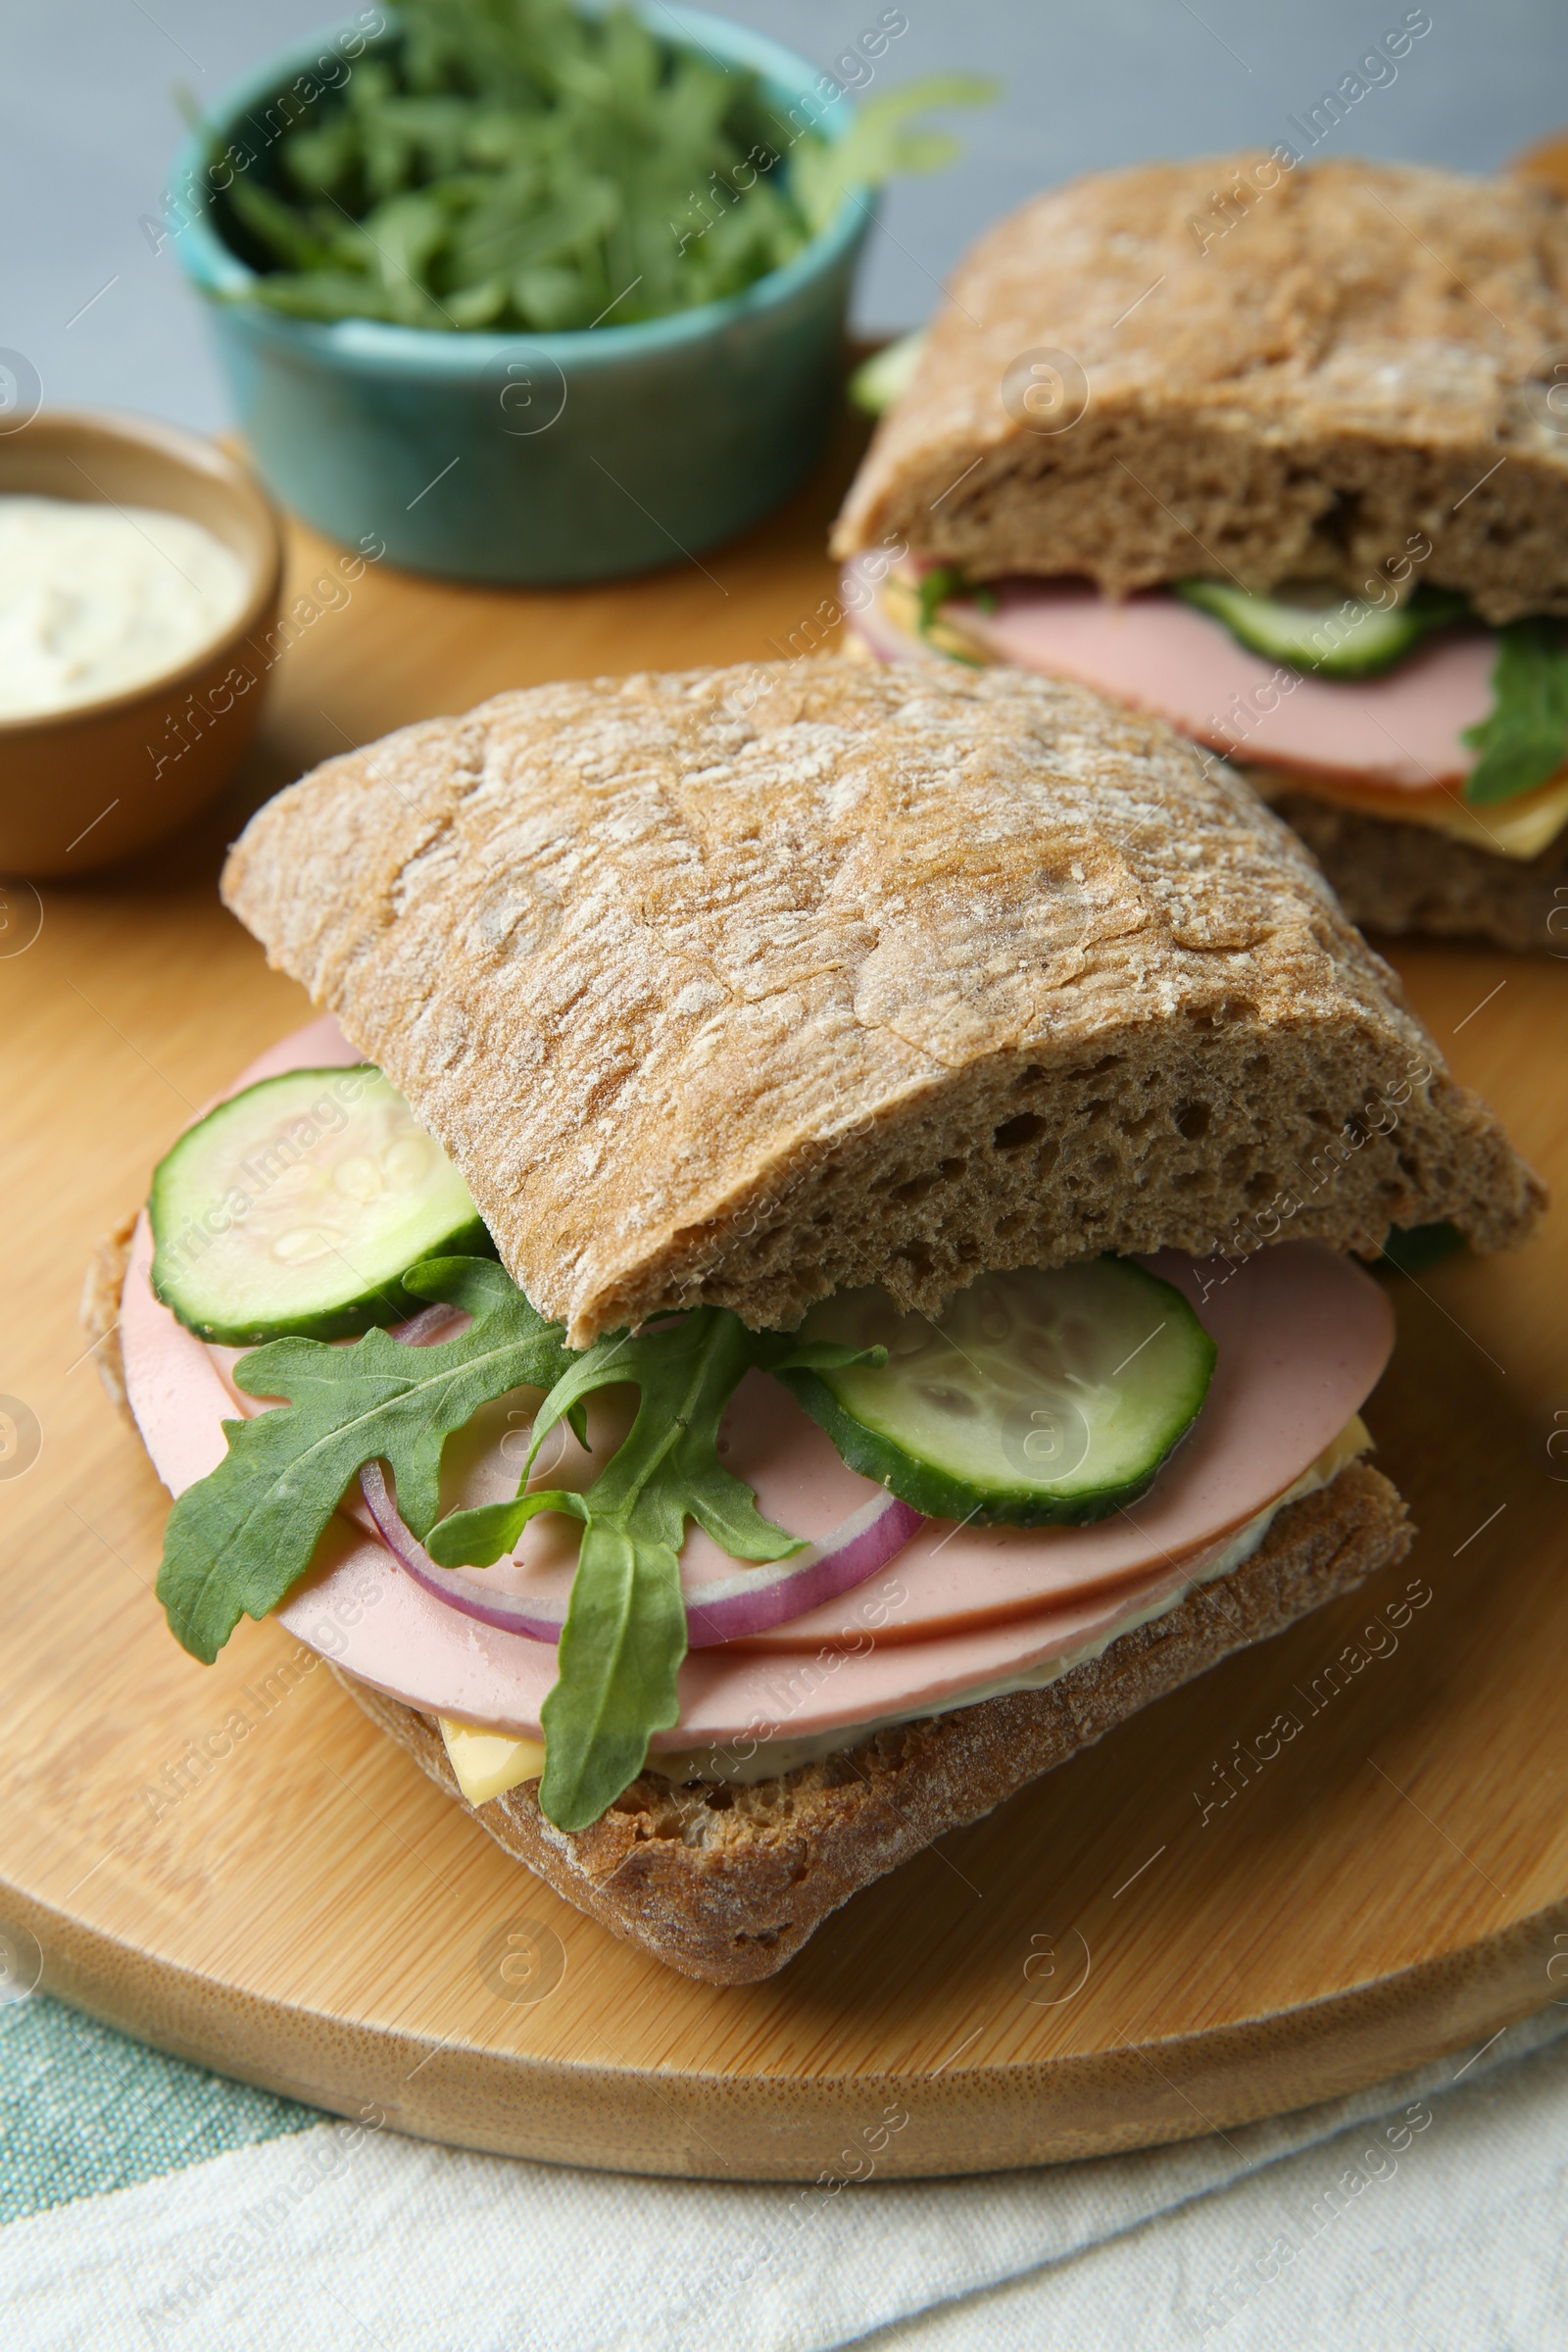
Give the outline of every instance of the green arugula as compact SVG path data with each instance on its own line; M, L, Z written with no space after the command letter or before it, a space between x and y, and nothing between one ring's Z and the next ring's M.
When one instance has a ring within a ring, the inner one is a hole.
M733 1557L761 1562L785 1557L802 1543L760 1516L752 1491L717 1460L718 1420L748 1369L832 1369L863 1358L854 1348L749 1331L729 1310L704 1306L636 1335L612 1335L579 1353L565 1348L563 1325L545 1320L496 1263L456 1256L424 1262L402 1277L410 1293L467 1311L471 1326L455 1340L413 1348L376 1328L347 1348L297 1337L271 1343L238 1359L232 1377L247 1396L287 1399L277 1410L222 1423L229 1450L218 1468L179 1496L170 1516L157 1589L173 1634L190 1653L211 1664L242 1616L265 1617L304 1574L339 1501L364 1465L379 1458L392 1468L400 1516L442 1565L489 1564L513 1549L533 1514L550 1509L579 1518L584 1529L554 1686L543 1710L548 1751L541 1805L561 1829L580 1829L597 1819L642 1769L651 1734L678 1720L676 1678L688 1642L677 1557L692 1519ZM442 1445L486 1403L520 1386L548 1391L536 1419L523 1488L541 1443L564 1419L586 1445L586 1399L595 1391L625 1382L641 1390L632 1429L585 1494L548 1489L437 1521Z
M1404 1274L1417 1274L1438 1263L1450 1254L1466 1247L1464 1235L1448 1221L1440 1221L1404 1228L1391 1227L1386 1235L1378 1262Z
M995 592L988 587L972 582L962 565L935 565L922 575L917 588L918 606L917 632L923 638L930 639L942 617L943 608L951 601L965 600L981 612L992 612L998 608ZM951 643L937 648L952 659L972 666L984 666L978 658L961 651Z
M752 1368L832 1369L859 1359L860 1351L833 1343L800 1343L784 1335L750 1332L731 1311L710 1305L639 1334L606 1337L573 1360L538 1412L523 1485L514 1500L452 1514L430 1531L426 1547L442 1566L488 1565L514 1549L528 1520L542 1510L579 1518L584 1530L559 1654L559 1677L542 1709L547 1760L539 1800L547 1818L564 1831L583 1829L599 1817L644 1768L650 1735L678 1721L677 1674L688 1644L678 1561L689 1519L732 1556L758 1562L777 1560L802 1547L801 1541L761 1517L751 1489L721 1466L717 1454L719 1417L743 1375ZM625 1441L587 1491L525 1488L532 1461L551 1429L598 1389L632 1382L641 1390L638 1411Z
M303 76L249 120L282 118L287 126L261 160L198 122L207 144L206 192L225 238L260 273L245 298L308 319L366 318L433 330L561 332L652 318L737 293L799 254L852 191L948 163L956 147L947 135L911 128L909 117L929 107L981 102L994 85L945 76L874 98L837 141L776 103L756 74L726 68L672 23L670 38L624 6L581 8L572 0L402 0L392 36L364 53L335 88Z
M1494 706L1486 720L1464 731L1461 739L1482 756L1464 782L1463 799L1477 807L1501 803L1533 789L1556 774L1568 758L1568 652L1560 623L1533 616L1507 625L1497 631L1497 652L1492 679Z
M348 1348L299 1337L275 1341L238 1359L232 1378L248 1396L288 1398L286 1408L222 1423L229 1449L218 1469L179 1495L169 1518L157 1592L177 1641L203 1662L212 1663L243 1614L259 1619L274 1608L303 1574L344 1492L365 1464L380 1457L393 1467L399 1512L421 1541L439 1511L439 1467L442 1444L485 1403L517 1386L552 1388L571 1361L560 1325L545 1322L500 1266L483 1259L456 1257L427 1261L403 1278L415 1295L458 1306L474 1318L467 1332L449 1342L413 1349L376 1328Z
M880 417L906 393L928 341L928 329L918 328L883 345L854 369L846 386L851 404L865 416Z
M997 100L1001 86L994 78L941 74L890 91L861 105L844 138L833 142L813 140L802 144L792 165L792 182L797 202L813 232L826 227L847 196L899 175L930 172L947 167L961 153L961 143L951 134L914 126L912 118L935 108L987 105Z

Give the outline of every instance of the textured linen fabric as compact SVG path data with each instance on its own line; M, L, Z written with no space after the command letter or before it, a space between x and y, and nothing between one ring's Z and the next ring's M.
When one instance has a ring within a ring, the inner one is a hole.
M150 2114L197 2089L152 2091L159 2070L194 2075L92 2028L28 2025L0 2033L0 2069L10 2100L35 2033L56 2036L49 2094L64 2117L95 2113L111 2141L127 2116L145 2153L124 2175L137 2183L95 2195L107 2159L81 2168L76 2201L37 2212L0 2231L0 2289L12 2340L34 2352L97 2352L151 2343L275 2352L363 2343L407 2352L817 2352L852 2342L954 2352L1030 2345L1267 2348L1557 2352L1568 2314L1561 2251L1568 2230L1568 2010L1552 2007L1485 2045L1351 2098L1171 2148L977 2180L861 2185L816 2201L795 2186L662 2181L535 2165L428 2146L365 2125L300 2122L304 2110L213 2082L203 2129L237 2132L244 2099L269 2137L195 2160L196 2130L172 2130L165 2142L183 2169L145 2179ZM116 2097L127 2080L144 2083L142 2099Z
M865 2352L1014 2352L1021 2346L1122 2352L1561 2352L1568 2326L1568 2037L1528 2058L1476 2067L1455 2088L1429 2096L1430 2125L1390 2172L1388 2143L1366 2119L1250 2177L1220 2195L1198 2198L1066 2260L860 2339ZM1364 2185L1349 2196L1341 2185L1358 2174Z
M223 2153L314 2128L320 2120L315 2111L161 2055L46 1997L35 1997L0 2005L0 2225L36 2211L167 2175Z

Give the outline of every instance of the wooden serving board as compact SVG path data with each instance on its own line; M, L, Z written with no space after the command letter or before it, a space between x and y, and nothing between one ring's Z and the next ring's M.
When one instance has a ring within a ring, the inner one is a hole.
M43 892L8 891L0 939L7 1272L0 1360L1 1427L0 1965L88 2010L170 2050L345 2114L379 2109L399 2130L499 2151L673 2175L787 2179L974 2172L1185 2136L1334 2094L1500 2030L1568 1987L1568 1353L1563 1311L1568 1218L1514 1259L1452 1262L1397 1287L1402 1338L1368 1418L1423 1532L1409 1564L1152 1708L1098 1747L857 1898L770 1984L714 1990L666 1972L559 1902L420 1776L277 1625L246 1625L211 1670L175 1647L152 1593L167 1500L136 1442L106 1403L74 1318L83 1263L193 1107L308 1009L216 900L220 846L258 800L316 760L408 720L549 677L763 656L820 641L836 617L823 530L855 454L847 439L807 494L747 541L642 582L556 595L465 591L373 567L347 586L334 552L300 536L292 587L317 610L278 667L264 742L228 804L199 835L117 877ZM1568 967L1485 953L1399 951L1412 998L1462 1076L1486 1090L1536 1165L1568 1190Z

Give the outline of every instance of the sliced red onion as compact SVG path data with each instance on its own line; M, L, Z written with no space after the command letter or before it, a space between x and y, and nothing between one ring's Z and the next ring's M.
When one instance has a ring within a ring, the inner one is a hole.
M907 1544L925 1523L922 1513L881 1489L865 1504L829 1535L783 1560L755 1566L705 1585L686 1600L690 1646L711 1646L783 1625L868 1580Z
M466 1311L444 1301L436 1301L403 1324L393 1328L391 1336L403 1345L425 1346L456 1336L459 1328L466 1328L471 1319Z
M791 1621L870 1578L891 1560L925 1523L921 1514L898 1498L881 1491L828 1536L781 1561L760 1564L707 1585L687 1604L690 1646L703 1648L762 1632ZM567 1606L565 1597L530 1597L505 1592L469 1571L444 1568L432 1559L397 1512L378 1462L363 1468L360 1485L378 1535L408 1574L433 1596L483 1624L552 1643L559 1642Z

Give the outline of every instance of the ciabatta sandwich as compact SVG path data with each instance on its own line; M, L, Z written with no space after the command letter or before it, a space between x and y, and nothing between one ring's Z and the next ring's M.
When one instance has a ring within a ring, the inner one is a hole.
M1544 187L1347 160L1305 166L1282 150L1095 173L1037 199L988 232L957 270L907 389L885 418L841 515L834 545L852 564L844 595L865 643L881 657L1004 661L1077 679L1169 722L1235 761L1315 851L1353 920L1385 931L1477 936L1512 948L1568 952L1568 209Z
M1458 1085L1293 837L1223 765L1081 689L1008 670L940 674L828 661L535 688L330 761L256 815L226 865L226 902L325 1010L172 1147L117 1286L124 1382L143 1438L175 1501L158 1589L179 1640L210 1659L243 1614L276 1613L334 1663L370 1716L558 1892L679 1970L721 1983L771 1974L849 1894L1236 1647L1272 1634L1403 1553L1410 1532L1358 1415L1393 1342L1387 1293L1346 1253L1376 1258L1389 1230L1449 1221L1485 1250L1525 1239L1541 1194L1490 1113Z

